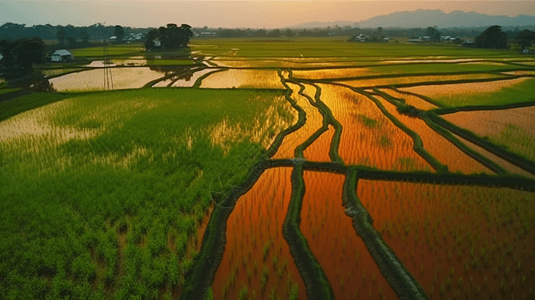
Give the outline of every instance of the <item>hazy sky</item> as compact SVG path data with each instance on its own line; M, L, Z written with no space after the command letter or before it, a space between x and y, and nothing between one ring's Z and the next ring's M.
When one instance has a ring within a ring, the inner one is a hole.
M479 1L475 0L459 2L441 1L355 1L335 2L313 1L154 1L147 0L127 1L115 0L111 1L95 0L78 1L46 0L36 1L0 0L0 25L6 22L23 23L28 25L41 24L86 26L100 22L109 25L118 25L137 27L156 27L169 23L186 23L196 27L227 27L274 28L294 25L312 21L326 22L342 20L359 22L377 16L399 11L411 11L419 9L440 9L447 13L457 10L477 12L492 15L500 15L515 16L521 14L535 15L535 1Z

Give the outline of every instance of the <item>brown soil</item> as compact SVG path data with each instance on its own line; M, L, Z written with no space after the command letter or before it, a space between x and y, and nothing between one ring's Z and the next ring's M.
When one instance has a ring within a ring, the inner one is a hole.
M367 249L364 243L356 234L352 224L352 219L345 214L342 204L342 194L345 176L326 173L312 172L304 172L306 191L303 201L301 216L302 220L300 227L314 255L323 268L333 290L335 299L358 299L371 297L371 299L397 299L396 295L382 274Z

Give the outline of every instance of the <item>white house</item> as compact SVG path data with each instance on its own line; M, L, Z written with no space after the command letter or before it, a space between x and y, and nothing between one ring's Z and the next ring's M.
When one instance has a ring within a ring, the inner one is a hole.
M73 60L74 58L73 54L69 51L65 49L55 50L50 56L51 57L51 61L55 62L59 62Z

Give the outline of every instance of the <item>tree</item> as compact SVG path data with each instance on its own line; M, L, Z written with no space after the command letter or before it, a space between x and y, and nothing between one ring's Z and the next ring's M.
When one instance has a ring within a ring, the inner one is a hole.
M279 37L281 36L281 32L280 29L275 29L268 34L268 35L272 37Z
M56 34L58 41L60 44L64 44L65 39L66 35L66 31L65 30L62 26L58 26L57 28L57 32Z
M508 42L507 35L502 31L501 26L495 25L488 28L480 35L475 38L475 44L477 48L498 49L504 49L508 48Z
M429 36L431 41L436 41L434 42L440 41L441 34L439 30L436 29L436 27L428 27L426 33L427 36Z
M114 35L116 36L117 40L118 41L122 41L124 37L125 33L124 28L122 26L118 25L117 24L114 28Z
M191 30L191 26L187 24L183 24L179 27L173 23L169 23L165 27L161 26L156 30L150 30L145 41L145 47L148 51L154 48L153 40L157 38L160 40L161 44L164 49L177 49L187 47L190 39L193 35L193 32Z
M81 35L82 43L85 44L89 44L89 35L87 29L84 27L81 31Z
M158 34L157 30L153 29L149 31L145 39L144 45L146 50L149 51L153 49L154 49L154 40L157 38Z
M294 32L290 29L288 28L285 33L285 36L289 38L293 37L294 36Z
M10 69L21 69L24 71L29 71L34 64L41 64L45 63L46 55L46 47L42 40L38 38L34 38L32 39L22 39L15 41L5 41L7 40L0 41L0 53L5 57L2 61L3 67Z
M532 42L535 40L535 32L530 31L528 30L524 30L515 38L515 42L519 45L521 51L530 47Z
M381 37L383 37L383 29L382 27L378 27L376 32L376 36L380 38Z
M77 43L75 38L71 36L70 36L66 38L67 42L70 47L75 46Z

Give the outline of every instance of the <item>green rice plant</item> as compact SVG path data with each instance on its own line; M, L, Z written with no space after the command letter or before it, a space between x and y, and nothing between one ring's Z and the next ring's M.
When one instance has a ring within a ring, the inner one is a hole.
M269 299L272 300L276 300L277 298L276 293L277 295L277 288L275 287L273 287L270 292Z
M275 268L278 262L278 258L277 255L273 255L272 257L273 267Z
M261 277L260 286L261 284L261 289L264 290L268 279L268 269L264 266Z
M263 248L262 252L263 250L263 256L264 262L267 258L267 257L269 250L271 246L271 244L269 241L265 244L264 244Z
M298 298L298 285L296 284L292 284L290 289L289 292L288 299L291 300L297 300Z
M244 288L243 286L239 293L238 299L241 300L247 300L248 298L248 289L245 285Z

